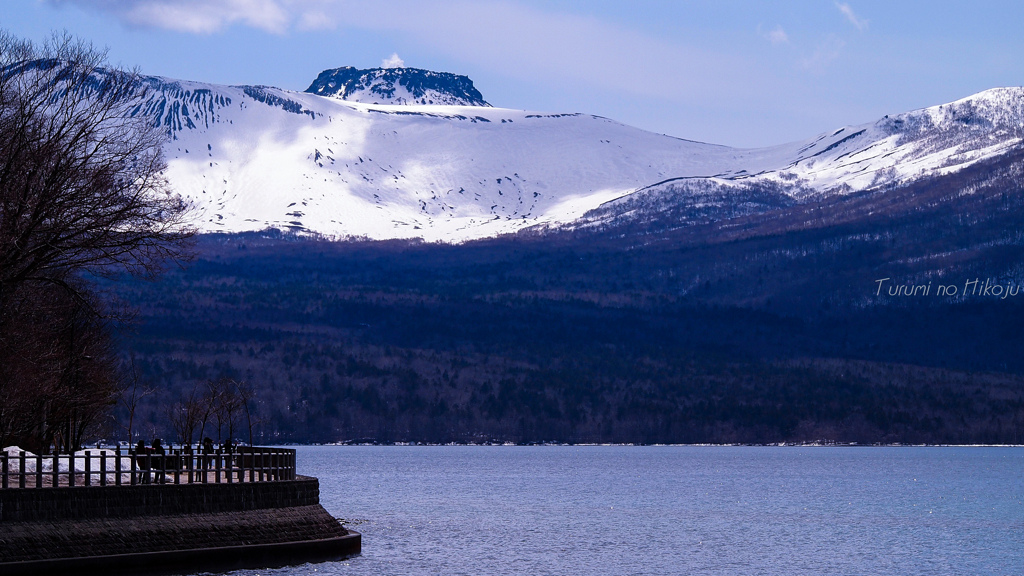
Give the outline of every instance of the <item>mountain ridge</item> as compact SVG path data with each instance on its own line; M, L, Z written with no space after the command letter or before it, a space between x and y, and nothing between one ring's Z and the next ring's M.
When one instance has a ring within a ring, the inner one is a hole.
M846 126L805 140L756 149L738 149L651 133L598 116L579 113L547 113L491 107L481 98L473 105L409 104L407 98L399 104L379 104L343 99L356 93L336 82L332 95L327 80L342 70L364 95L373 86L356 82L368 72L445 75L413 69L373 69L366 71L346 67L324 71L305 93L264 86L224 86L156 77L144 78L150 92L134 109L167 130L168 177L177 191L196 202L199 227L205 231L241 232L271 228L343 238L420 238L430 241L458 242L533 229L587 225L599 209L605 226L620 217L618 207L656 196L664 205L699 206L703 191L713 190L714 201L728 204L731 190L741 198L747 188L770 188L784 197L766 203L795 202L912 182L924 177L949 173L1019 148L1024 137L1024 88L994 88L950 103L892 115L868 123ZM681 181L706 184L680 186Z

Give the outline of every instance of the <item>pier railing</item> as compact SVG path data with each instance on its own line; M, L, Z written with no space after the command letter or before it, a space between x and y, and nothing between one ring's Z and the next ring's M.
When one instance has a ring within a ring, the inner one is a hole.
M179 448L172 447L159 451L138 452L119 448L84 450L71 454L56 454L40 455L24 452L0 452L0 489L162 484L231 483L295 480L295 449L240 446L227 449L203 450L203 446L184 446Z

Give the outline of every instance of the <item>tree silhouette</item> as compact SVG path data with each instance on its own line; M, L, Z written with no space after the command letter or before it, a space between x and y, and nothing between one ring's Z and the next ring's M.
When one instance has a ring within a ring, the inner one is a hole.
M109 345L110 313L85 277L127 274L145 279L156 276L166 261L186 258L192 233L187 202L172 193L162 173L164 166L161 145L165 134L135 108L147 89L137 72L106 66L105 53L66 35L56 35L40 47L0 31L0 397L15 403L0 411L0 440L24 442L45 450L53 442L66 449L75 448L99 411L113 405L117 376Z

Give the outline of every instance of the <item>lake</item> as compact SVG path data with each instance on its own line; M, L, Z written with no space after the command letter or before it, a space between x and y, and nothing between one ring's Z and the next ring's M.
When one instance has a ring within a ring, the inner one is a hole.
M323 507L363 534L363 555L344 561L270 570L243 570L236 575L577 574L690 574L735 575L909 574L1024 575L1024 447L746 447L514 446L362 447L323 446L298 448L299 473L319 477Z

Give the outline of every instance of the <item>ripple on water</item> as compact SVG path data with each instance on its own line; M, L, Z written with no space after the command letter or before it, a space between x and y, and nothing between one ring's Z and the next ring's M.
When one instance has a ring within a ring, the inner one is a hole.
M1020 574L1024 561L1024 485L1024 448L824 448L559 446L541 447L351 447L299 447L299 472L320 477L322 505L363 534L363 555L346 561L271 570L239 571L238 575L575 574L705 574L709 575L934 574Z

